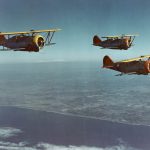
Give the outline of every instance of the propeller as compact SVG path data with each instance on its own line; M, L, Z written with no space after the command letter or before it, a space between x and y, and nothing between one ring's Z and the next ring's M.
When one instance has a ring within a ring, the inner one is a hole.
M39 37L37 42L39 47L42 48L44 46L45 42L43 38L41 37Z

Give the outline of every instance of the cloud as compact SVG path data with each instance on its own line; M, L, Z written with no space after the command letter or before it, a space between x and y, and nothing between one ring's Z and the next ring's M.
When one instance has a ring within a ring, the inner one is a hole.
M44 150L139 150L131 147L130 147L122 145L115 146L111 147L102 148L96 147L80 146L60 146L44 143L40 143L35 147L39 150L41 149Z
M14 136L15 136L20 133L23 132L19 129L18 129L10 127L1 127L0 130L0 138L8 138Z
M28 144L25 142L16 143L8 142L0 141L0 149L5 150L36 150L38 149L26 146Z
M140 149L136 149L128 146L121 145L109 147L103 148L96 147L80 146L66 146L56 145L45 143L40 143L32 147L28 146L28 143L25 142L15 143L0 141L0 149L7 150L138 150Z

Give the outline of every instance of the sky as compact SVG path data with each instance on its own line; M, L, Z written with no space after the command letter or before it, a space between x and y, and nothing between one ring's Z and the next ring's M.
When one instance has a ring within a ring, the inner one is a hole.
M150 21L149 17L150 11L150 1L148 0L103 0L31 0L12 0L14 1L6 0L0 0L1 3L0 8L0 31L3 32L28 31L32 29L36 30L41 29L59 28L63 30L56 32L53 41L57 44L50 47L44 47L39 53L17 52L12 51L6 52L0 52L0 63L19 62L39 62L62 61L101 61L105 55L109 55L114 61L150 54L150 47L149 43L150 39ZM92 45L92 39L94 35L104 36L111 35L120 35L123 34L140 34L136 38L134 42L134 46L126 51L119 51L105 49L101 49Z

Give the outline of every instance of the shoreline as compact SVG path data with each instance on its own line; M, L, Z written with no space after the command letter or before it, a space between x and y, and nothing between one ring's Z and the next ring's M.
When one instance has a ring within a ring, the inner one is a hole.
M101 118L89 116L79 115L77 115L69 113L65 113L54 111L48 111L41 109L30 107L17 106L17 105L15 106L14 104L13 106L7 105L0 105L0 109L2 107L14 108L19 109L25 109L33 111L40 111L42 113L52 113L58 115L63 115L65 118L65 116L68 117L66 116L70 117L74 117L86 119L91 119L96 120L103 121L111 123L115 123L125 125L137 126L150 127L150 125L143 124L139 124L129 123L118 121L113 120L109 120Z
M4 106L0 106L0 128L7 127L18 129L23 132L17 136L7 141L14 142L28 141L33 145L41 142L54 144L55 145L66 145L64 146L72 145L81 146L81 145L101 147L116 146L114 145L127 144L131 146L131 147L140 148L144 150L150 150L146 148L150 146L149 142L150 136L150 127L148 126L131 125L114 122L110 121L91 118L66 115L58 113L42 111L40 110L34 110L30 108L22 108L15 106Z

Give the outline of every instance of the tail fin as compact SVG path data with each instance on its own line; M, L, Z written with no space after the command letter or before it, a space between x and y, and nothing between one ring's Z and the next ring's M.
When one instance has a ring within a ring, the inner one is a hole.
M104 55L103 62L103 67L110 68L112 67L114 63L110 57L106 55L105 57Z
M98 46L99 46L99 45L102 41L96 34L93 38L93 45Z
M0 45L4 45L6 40L5 36L0 34Z

